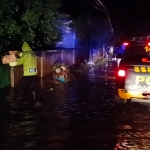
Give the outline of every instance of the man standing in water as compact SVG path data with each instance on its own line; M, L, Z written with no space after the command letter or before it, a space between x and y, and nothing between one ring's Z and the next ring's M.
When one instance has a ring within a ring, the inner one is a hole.
M26 91L30 90L32 92L34 99L36 95L36 90L37 84L36 86L37 74L37 57L36 55L27 42L24 42L22 47L22 51L23 52L19 53L19 57L17 61L13 63L10 63L10 66L14 66L23 65L23 74L19 87L19 99L25 96L26 95Z

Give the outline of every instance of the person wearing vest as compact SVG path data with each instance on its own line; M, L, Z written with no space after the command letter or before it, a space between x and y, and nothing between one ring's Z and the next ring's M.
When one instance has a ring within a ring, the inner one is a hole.
M37 57L35 53L31 48L27 42L24 42L22 46L22 51L19 55L19 57L16 62L12 63L10 63L10 66L14 66L23 65L23 75L21 79L21 81L19 85L19 94L20 92L19 97L21 98L27 95L26 91L30 90L30 92L32 92L34 98L35 98L37 86L36 82L37 78Z

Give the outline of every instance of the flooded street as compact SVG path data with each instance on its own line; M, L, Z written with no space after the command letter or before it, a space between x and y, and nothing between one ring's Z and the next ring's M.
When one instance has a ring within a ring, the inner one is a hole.
M91 69L87 74L76 78L74 82L68 85L49 85L47 92L43 89L41 98L43 105L39 108L34 108L34 100L30 98L26 98L19 102L13 98L13 90L11 90L9 95L2 93L0 104L0 150L114 150L118 142L125 140L130 140L136 143L139 149L144 150L150 150L150 109L146 106L136 103L126 105L120 104L115 104L114 99L115 84L113 79L108 79L103 77L100 72L100 69Z

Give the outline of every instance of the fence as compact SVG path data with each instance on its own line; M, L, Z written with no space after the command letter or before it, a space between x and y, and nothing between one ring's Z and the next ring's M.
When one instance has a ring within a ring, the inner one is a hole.
M37 55L37 61L38 77L42 78L47 75L51 73L52 73L52 68L55 63L63 63L69 66L70 65L74 64L74 57L75 59L74 53L74 49L70 49L72 50L53 50L37 52L36 51ZM17 66L15 67L11 67L10 72L11 83L11 87L17 87L19 84L21 78L23 74L23 70L22 66Z

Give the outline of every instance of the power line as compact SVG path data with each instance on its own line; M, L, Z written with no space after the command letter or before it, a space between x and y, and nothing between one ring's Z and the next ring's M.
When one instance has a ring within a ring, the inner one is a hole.
M108 10L107 9L101 1L102 0L94 0L94 3L93 3L89 0L71 0L74 2L78 3L82 3L86 2L90 3L93 7L102 12L105 12L107 16L108 22L110 26L112 33L114 33L113 27L112 26L111 21Z
M96 4L101 7L106 11L107 16L110 27L111 27L112 33L114 33L114 32L111 22L108 10L106 8L100 0L98 0L94 2L96 3Z
M100 11L102 11L102 12L104 11L93 4L93 3L88 0L86 1L89 3L94 7Z
M111 29L112 33L114 33L113 27L112 26L111 21L108 10L107 9L104 5L100 0L94 0L95 4L94 4L89 0L86 1L91 4L93 7L102 12L105 12L107 16L108 21Z

